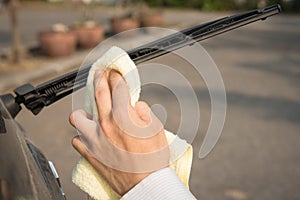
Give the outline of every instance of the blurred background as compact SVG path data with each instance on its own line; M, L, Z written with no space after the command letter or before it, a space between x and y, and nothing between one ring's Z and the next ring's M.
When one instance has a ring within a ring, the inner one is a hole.
M283 9L282 13L266 20L257 22L207 40L200 42L219 68L226 90L228 104L225 125L221 136L213 151L205 158L200 160L197 156L210 120L210 98L204 82L185 62L172 54L164 56L155 61L166 64L181 72L191 83L197 94L201 111L201 119L198 133L193 143L194 157L190 182L190 189L198 199L216 200L220 199L237 200L300 199L300 89L300 0L167 0L122 1L114 0L51 0L47 1L39 0L0 0L0 93L12 92L14 88L26 83L38 84L79 67L87 55L97 44L115 34L139 27L160 27L178 30L251 9L259 8L279 2ZM80 156L72 148L70 142L76 131L68 124L68 117L72 109L72 98L70 96L45 109L37 116L24 109L16 118L27 131L26 136L39 148L43 151L47 158L53 161L61 178L62 185L68 199L86 199L87 195L74 185L71 180L71 172ZM151 105L156 103L163 104L168 114L166 128L175 132L180 118L178 111L176 98L167 90L157 87L146 87L141 97ZM133 46L141 45L136 37L129 36ZM122 37L118 42L121 44L129 40Z

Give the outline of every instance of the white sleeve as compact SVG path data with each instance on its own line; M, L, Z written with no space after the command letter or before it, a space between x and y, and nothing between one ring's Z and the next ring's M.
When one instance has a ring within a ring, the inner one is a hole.
M164 168L155 172L151 174L134 187L121 198L121 200L162 200L160 199L169 200L194 200L196 199L190 191L183 184L172 169L168 168Z

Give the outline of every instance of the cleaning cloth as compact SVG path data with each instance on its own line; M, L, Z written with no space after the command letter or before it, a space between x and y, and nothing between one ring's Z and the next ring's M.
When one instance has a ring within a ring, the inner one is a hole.
M94 85L93 83L95 71L98 70L114 69L120 72L124 78L128 86L131 98L131 103L133 107L139 99L141 89L141 85L139 75L136 66L125 51L117 47L113 46L101 57L93 64L90 70L87 82L87 94L84 107L86 112L93 116L94 120L98 120L98 113L95 101L94 92ZM103 177L90 165L88 161L83 158L81 158L73 170L72 177L72 181L92 198L96 200L117 200L121 198L119 194L113 190ZM169 145L170 155L170 162L169 167L173 169L186 187L188 187L190 173L192 161L192 146L169 131L164 130Z

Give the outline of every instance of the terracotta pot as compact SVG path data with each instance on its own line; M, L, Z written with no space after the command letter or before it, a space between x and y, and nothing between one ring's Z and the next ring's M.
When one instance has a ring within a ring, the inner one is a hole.
M66 56L71 54L74 52L76 45L76 37L75 33L71 32L41 32L39 35L40 44L42 49L47 55L55 57L62 56Z
M90 48L94 47L101 42L104 38L104 30L103 26L99 25L92 27L84 27L86 26L78 27L74 28L74 32L76 33L77 37L77 43L78 43L80 47L86 48Z
M142 26L149 27L161 27L163 24L163 14L160 12L157 12L153 13L143 13L141 17L141 20Z
M122 32L125 31L138 28L139 26L139 21L137 19L127 18L118 18L114 17L116 18L112 18L111 22L112 24L112 29L113 33L117 34Z

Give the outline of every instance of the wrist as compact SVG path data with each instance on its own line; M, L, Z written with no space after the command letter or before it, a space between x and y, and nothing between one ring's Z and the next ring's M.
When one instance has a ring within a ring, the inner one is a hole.
M120 172L123 173L123 180L120 181L120 177L115 177L113 178L114 182L111 186L113 187L116 192L122 196L132 189L133 188L148 176L152 173L136 173Z

